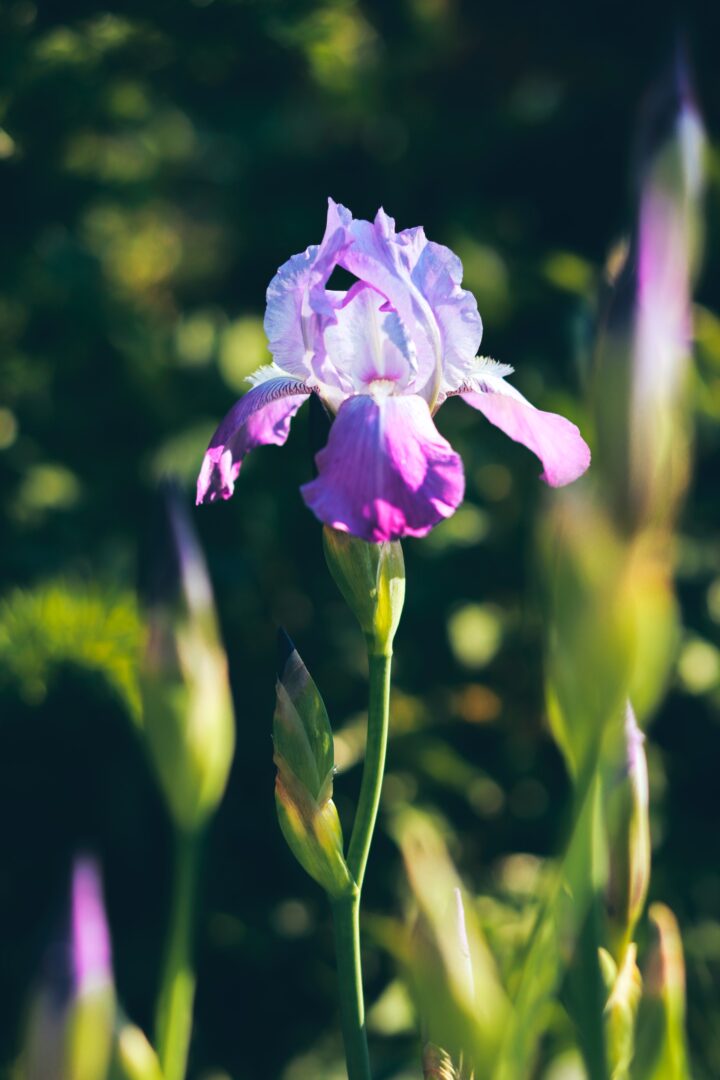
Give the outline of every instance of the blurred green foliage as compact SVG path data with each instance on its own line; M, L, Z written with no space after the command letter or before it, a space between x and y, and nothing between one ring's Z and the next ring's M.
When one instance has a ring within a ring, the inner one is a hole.
M280 262L320 238L328 193L367 218L382 203L402 227L418 224L459 253L485 322L484 351L517 368L516 384L539 405L572 414L593 437L582 403L604 263L629 222L630 150L636 107L667 56L676 27L671 5L587 7L515 2L491 8L458 0L204 0L107 6L72 0L61 7L9 0L0 9L0 189L4 222L0 282L0 697L3 857L0 872L0 1060L8 1069L17 1049L23 1003L61 902L71 853L89 845L103 860L119 995L133 1019L149 1031L169 901L171 833L132 721L136 698L132 663L140 633L132 597L137 547L158 476L172 470L191 484L212 428L266 354L261 328L265 287ZM444 839L478 901L481 926L502 967L510 965L529 927L527 901L567 833L568 783L543 717L540 618L532 586L532 536L541 492L534 459L452 401L439 422L465 460L469 491L464 508L427 539L405 544L409 596L398 636L395 712L381 829L368 873L368 1001L384 1076L416 1076L420 1057L410 1007L397 983L382 921L401 910L403 865L387 830L392 810L409 802L442 808ZM271 733L275 623L286 625L323 692L338 738L336 803L345 821L358 788L358 716L364 706L363 642L324 567L320 530L296 490L312 471L305 416L299 416L287 448L253 454L232 503L196 513L214 579L236 701L238 753L207 857L199 935L197 1021L190 1063L194 1076L298 1080L342 1076L331 933L323 897L288 855L274 819ZM698 293L696 366L697 468L677 550L684 635L670 695L652 726L649 745L654 867L651 895L677 913L687 952L688 1022L695 1077L720 1075L720 805L716 776L720 742L720 552L716 486L720 455L720 155L710 154L705 266ZM720 125L716 48L720 17L711 5L690 2L683 9L710 137ZM570 1038L559 1014L546 1050L559 1077Z

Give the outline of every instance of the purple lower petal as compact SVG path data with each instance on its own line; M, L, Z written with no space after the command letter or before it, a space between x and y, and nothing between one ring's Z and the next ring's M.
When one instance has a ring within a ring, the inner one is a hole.
M391 541L406 536L424 536L436 524L454 512L464 496L464 477L461 459L436 429L425 401L416 395L391 396L378 400L369 395L356 395L342 405L332 426L327 446L316 457L319 476L301 489L304 500L322 522L371 542Z
M266 444L283 445L288 437L291 419L309 395L307 387L300 381L283 378L274 378L255 386L237 402L221 423L214 435L205 454L197 484L197 504L230 498L245 455L255 447Z
M544 468L541 478L551 486L558 487L571 483L583 474L589 466L591 458L590 450L575 424L560 415L539 410L534 407L510 386L502 383L502 389L497 392L465 392L461 395L467 403L484 414L487 419L511 438L527 447L540 459Z

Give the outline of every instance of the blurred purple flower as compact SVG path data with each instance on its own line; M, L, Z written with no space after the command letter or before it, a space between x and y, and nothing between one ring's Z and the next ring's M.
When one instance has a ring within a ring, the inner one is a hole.
M112 978L110 937L105 915L99 870L95 861L87 857L77 858L73 869L71 922L72 926L72 963L75 987L79 994L110 984Z
M670 501L668 487L668 459L684 456L679 441L677 412L691 352L692 324L692 286L699 260L700 236L699 211L704 183L704 136L702 123L692 92L686 58L681 50L667 75L648 100L639 153L640 192L635 241L635 305L633 339L633 378L630 422L631 478L638 503Z
M457 508L465 494L462 461L434 426L433 415L448 397L458 395L504 432L536 453L544 467L542 478L553 487L569 483L586 471L591 455L577 428L563 417L536 409L504 379L513 368L476 355L483 331L474 296L461 288L462 263L448 248L426 240L422 227L396 233L394 222L381 208L374 222L353 219L349 210L330 200L324 240L284 263L268 288L265 328L275 362L252 375L253 388L230 410L210 442L198 480L197 503L230 498L245 455L257 445L285 443L292 417L311 393L316 393L335 418L326 447L316 455L318 477L301 488L304 500L322 522L373 543L423 535ZM334 267L340 266L358 279L347 292L325 289Z

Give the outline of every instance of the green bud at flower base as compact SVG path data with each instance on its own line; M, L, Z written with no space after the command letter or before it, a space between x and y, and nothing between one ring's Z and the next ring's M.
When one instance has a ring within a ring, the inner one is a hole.
M281 630L279 675L276 688L277 698L273 724L274 755L277 771L275 794L280 827L292 852L309 875L314 878L332 898L351 894L356 888L345 862L341 824L332 796L334 767L334 754L332 732L324 703L302 660L287 636Z
M215 810L224 791L234 751L234 721L226 658L220 639L209 580L204 559L182 501L174 488L164 490L162 527L154 544L144 592L148 633L141 678L143 729L160 783L175 823L186 832L198 830Z
M405 594L405 573L402 549L400 542L370 543L325 525L323 532L323 541L326 560L331 574L348 605L355 615L368 641L368 650L375 655L391 655L393 641L401 617Z
M644 907L649 884L651 865L650 832L648 810L649 797L647 766L644 745L644 737L637 725L630 702L627 702L619 750L619 771L608 781L609 871L606 893L606 905L612 950L617 962L622 965L624 956Z

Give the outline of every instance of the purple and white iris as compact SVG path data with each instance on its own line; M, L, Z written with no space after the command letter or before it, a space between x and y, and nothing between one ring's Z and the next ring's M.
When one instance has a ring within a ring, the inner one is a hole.
M374 221L354 220L347 209L330 199L324 240L285 262L269 285L264 324L274 362L251 376L252 388L228 413L210 442L198 480L197 503L230 498L245 455L257 445L286 443L292 417L311 393L317 393L334 418L326 447L316 455L318 477L300 488L305 502L322 522L373 543L423 535L456 510L465 495L462 461L434 426L433 415L449 396L459 395L505 433L533 451L543 463L543 479L554 487L577 479L589 466L590 453L575 424L558 415L538 410L504 379L513 368L476 355L483 331L475 297L461 287L462 263L447 247L428 241L421 227L396 233L394 222L381 208ZM325 287L336 265L359 279L346 292L330 290Z

